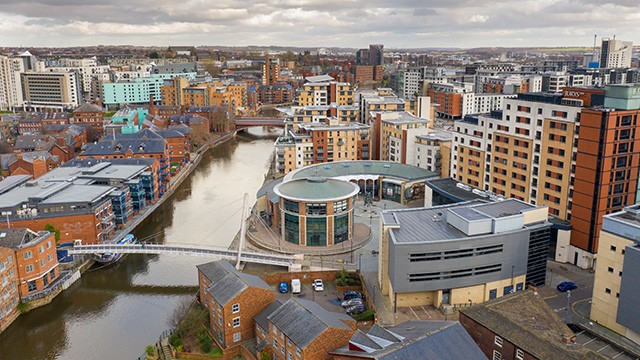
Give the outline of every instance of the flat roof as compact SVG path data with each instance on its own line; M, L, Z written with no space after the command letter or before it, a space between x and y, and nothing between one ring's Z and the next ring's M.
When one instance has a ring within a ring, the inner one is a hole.
M274 187L275 194L286 199L305 201L333 201L345 199L356 195L360 190L358 185L351 182L328 178L316 177L298 179L281 183Z
M2 194L28 181L31 177L30 175L12 175L14 176L9 176L0 181L0 194Z
M452 178L442 178L438 179L426 180L426 185L433 190L440 194L445 195L449 199L453 201L458 202L473 200L483 199L488 197L471 192L474 189L469 186L470 190L466 190L457 186L458 183L459 182Z
M290 180L317 176L330 178L360 175L376 175L390 178L401 179L407 181L414 181L425 180L438 177L439 173L433 172L425 169L410 165L387 161L363 160L357 160L355 161L342 161L310 165L290 172L284 178L285 182Z
M41 204L56 204L63 203L86 202L92 202L100 198L109 194L114 188L110 186L94 185L76 185L74 184L57 193L41 202Z
M401 228L392 228L392 238L395 243L430 242L452 240L472 237L459 230L447 221L448 210L469 221L507 217L520 214L524 211L537 208L536 206L514 199L508 199L497 202L488 202L484 200L474 200L466 202L433 207L393 210L387 210L382 212L383 225L395 225Z

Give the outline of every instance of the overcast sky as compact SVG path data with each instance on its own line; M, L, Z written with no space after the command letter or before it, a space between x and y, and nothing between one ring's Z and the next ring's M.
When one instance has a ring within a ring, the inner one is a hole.
M68 46L110 44L157 45L266 45L363 47L370 43L384 43L386 48L413 47L552 46L590 46L594 34L639 42L640 6L637 0L374 0L76 0L0 0L0 46Z

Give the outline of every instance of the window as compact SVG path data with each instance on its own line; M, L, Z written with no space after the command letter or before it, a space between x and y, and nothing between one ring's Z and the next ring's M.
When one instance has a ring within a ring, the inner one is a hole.
M222 317L220 316L218 316L218 325L221 326L222 326Z
M28 282L28 291L31 292L36 290L36 281L34 280L32 280Z
M502 347L503 343L503 339L501 337L497 336L495 336L494 342L496 346Z
M32 258L33 256L32 251L28 251L23 254L25 255L23 255L25 260L28 259Z
M275 340L274 338L273 343L274 350L277 350L278 348L278 343L276 338Z
M297 355L301 355L301 349L300 347L296 347L296 353Z
M232 307L232 313L238 313L240 310L240 304L233 304Z
M611 294L611 289L607 288L605 290L606 295L607 294Z
M494 350L493 353L493 360L502 360L502 356L501 353L496 350Z
M233 328L236 328L240 326L240 318L238 317L233 319Z
M34 271L34 266L32 265L27 265L25 268L26 273L29 273Z
M524 354L523 350L519 349L516 349L516 360L523 360L524 358Z
M613 273L614 271L615 270L611 267L608 267L608 271L609 273Z
M612 245L610 246L610 250L615 252L617 250L616 246Z
M236 342L240 341L241 339L241 333L239 332L235 333L234 333L233 337L233 341Z

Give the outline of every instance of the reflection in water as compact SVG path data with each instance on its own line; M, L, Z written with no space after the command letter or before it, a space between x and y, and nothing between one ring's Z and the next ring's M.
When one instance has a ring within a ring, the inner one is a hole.
M115 265L101 270L88 272L75 284L56 298L51 304L21 316L0 336L0 359L134 359L141 355L146 344L155 342L162 331L168 328L168 318L181 299L195 295L197 282L195 265L205 262L203 258L172 255L128 255ZM208 151L197 169L181 185L172 196L135 230L137 238L147 238L154 242L195 243L228 246L239 229L241 198L246 191L252 199L262 182L273 147L273 141L280 131L254 128L235 140Z

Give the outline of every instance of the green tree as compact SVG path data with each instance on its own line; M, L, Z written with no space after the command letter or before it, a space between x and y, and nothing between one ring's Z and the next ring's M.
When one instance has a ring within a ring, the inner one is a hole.
M149 56L150 59L158 59L160 57L157 51L154 51L150 53Z
M145 347L145 351L148 356L152 356L155 355L155 346L151 344L149 344Z
M46 230L54 234L56 242L59 242L60 238L60 231L54 228L53 225L49 224L46 224L45 229Z

